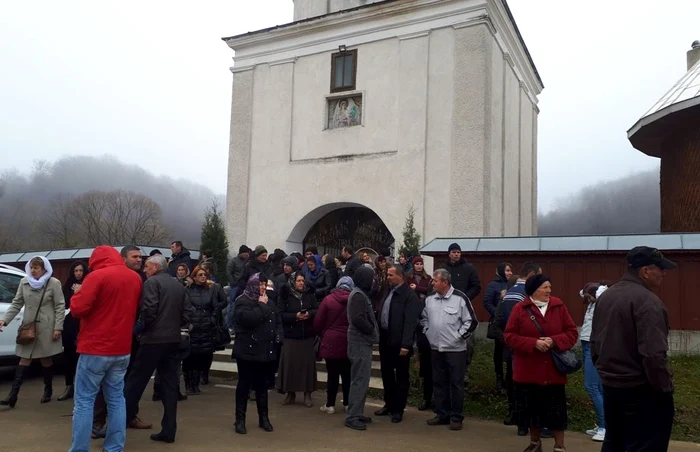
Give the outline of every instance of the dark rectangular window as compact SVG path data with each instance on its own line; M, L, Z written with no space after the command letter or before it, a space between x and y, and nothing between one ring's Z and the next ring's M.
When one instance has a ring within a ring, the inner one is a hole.
M347 91L356 89L357 52L357 49L343 52L340 52L332 54L331 77L331 92Z

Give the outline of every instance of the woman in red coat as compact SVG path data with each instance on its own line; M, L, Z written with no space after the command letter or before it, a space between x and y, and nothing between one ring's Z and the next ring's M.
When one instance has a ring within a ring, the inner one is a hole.
M565 385L568 377L558 371L551 356L551 351L565 351L574 347L578 338L577 328L566 307L560 299L551 296L552 286L549 278L543 275L535 275L527 280L525 287L527 298L513 307L504 335L506 345L513 350L513 379L515 383L516 403L515 411L520 425L524 425L530 428L531 443L523 452L542 452L542 446L540 438L542 427L553 429L555 440L554 452L565 452L564 441L564 432L567 427L567 415ZM542 335L530 316L535 318L547 335Z
M348 342L347 338L349 325L347 313L347 305L349 296L354 287L353 281L350 277L344 276L338 281L337 286L329 295L324 298L317 312L313 325L315 330L321 338L319 350L319 357L325 359L328 374L327 389L327 403L320 408L321 411L330 414L334 414L336 399L340 380L342 376L343 400L343 406L347 408L349 401L350 375L351 364L348 358L347 351Z

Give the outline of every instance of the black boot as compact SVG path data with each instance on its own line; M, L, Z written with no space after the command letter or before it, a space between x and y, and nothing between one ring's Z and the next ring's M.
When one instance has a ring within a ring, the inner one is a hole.
M192 371L188 371L183 373L183 376L185 381L186 395L191 396L189 395L194 395L194 391L192 383L193 380Z
M161 384L159 383L154 383L152 401L156 402L162 400L161 393Z
M74 386L72 385L68 385L65 390L63 394L62 394L56 399L59 401L63 401L74 398Z
M267 391L261 392L263 393L256 392L256 403L259 419L259 427L267 432L273 432L273 427L268 416L268 395Z
M42 367L43 378L44 382L44 391L40 403L44 404L50 402L53 394L52 389L53 370L52 365L48 367Z
M244 435L247 433L245 422L245 414L244 414L239 415L237 412L234 427L236 433Z
M192 381L193 395L197 395L201 394L200 388L200 384L201 372L199 371L193 371L192 374Z
M4 399L0 401L0 406L9 406L10 408L14 408L16 404L18 398L18 394L22 385L25 371L28 366L17 366L14 379L9 395Z
M208 385L209 383L209 371L208 369L206 370L201 372L201 374L200 381L202 385Z

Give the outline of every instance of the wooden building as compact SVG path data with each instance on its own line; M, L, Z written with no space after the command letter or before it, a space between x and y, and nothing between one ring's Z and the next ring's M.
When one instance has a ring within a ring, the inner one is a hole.
M494 278L497 264L504 261L512 263L515 274L526 261L534 261L541 265L544 273L552 278L553 294L565 302L576 322L580 325L583 319L584 309L579 293L585 283L606 280L617 282L627 269L626 253L635 246L649 246L657 248L667 257L678 264L678 268L667 272L663 285L658 293L668 309L672 330L700 330L700 304L697 299L695 278L700 278L700 234L655 234L649 235L581 236L565 237L471 238L436 238L422 248L420 253L435 258L434 268L443 267L447 259L447 249L451 243L459 243L464 257L477 269L482 285L482 292L473 302L480 320L487 321L489 316L483 306L483 294L489 282Z

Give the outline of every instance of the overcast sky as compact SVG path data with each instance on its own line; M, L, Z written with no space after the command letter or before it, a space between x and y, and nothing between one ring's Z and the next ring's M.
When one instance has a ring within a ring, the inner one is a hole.
M126 162L138 164L154 172L197 180L224 194L226 187L232 52L219 38L292 21L293 0L238 0L195 2L151 0L142 2L37 0L30 2L3 2L0 18L0 170L12 167L27 171L35 159L54 160L64 154L112 154ZM616 179L635 171L657 167L658 161L634 150L626 139L626 130L685 73L685 54L693 40L700 39L700 0L614 0L563 1L559 0L508 0L546 87L540 97L539 138L539 210L550 210L562 196L599 181Z

